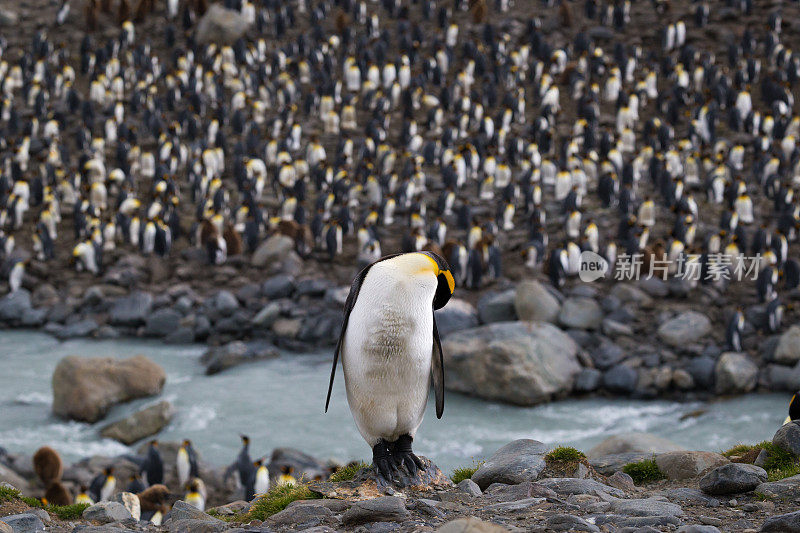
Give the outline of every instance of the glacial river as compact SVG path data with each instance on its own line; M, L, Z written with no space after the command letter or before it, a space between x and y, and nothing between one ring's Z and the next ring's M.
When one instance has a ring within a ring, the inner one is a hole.
M207 378L198 360L204 346L166 346L159 343L127 340L105 341L74 340L62 343L44 334L28 332L0 332L0 445L10 451L28 453L45 444L55 447L69 461L93 454L111 455L130 452L126 446L98 436L100 427L156 400L139 400L113 409L106 420L94 425L60 420L51 415L51 374L59 359L66 355L125 357L144 353L165 369L168 381L161 396L174 404L178 412L170 425L158 437L162 440L191 439L204 460L216 465L229 464L238 452L240 432L250 435L252 456L268 455L274 447L293 446L325 460L371 459L371 452L357 432L347 406L341 370L337 379L329 413L323 413L331 360L331 352L302 355L285 353L276 359L241 366ZM690 449L722 450L738 443L756 442L770 438L785 416L789 395L752 395L712 402L638 401L618 398L567 400L531 408L506 406L448 393L443 420L436 420L431 401L414 449L430 457L446 472L490 455L497 448L516 438L533 438L552 445L571 445L586 450L611 434L634 431L650 432L670 439Z

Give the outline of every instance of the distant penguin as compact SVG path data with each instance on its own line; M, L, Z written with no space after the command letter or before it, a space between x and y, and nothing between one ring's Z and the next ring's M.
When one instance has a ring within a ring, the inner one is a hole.
M35 453L32 459L34 470L45 487L48 487L51 483L60 482L63 474L63 464L59 454L52 448L46 446L38 449Z
M767 319L766 328L770 333L776 333L780 330L782 322L784 310L784 307L779 298L775 297L769 302L766 308Z
M235 471L238 475L239 482L243 488L246 501L251 501L254 495L254 489L253 485L254 481L255 467L249 455L250 438L245 435L241 435L242 447L235 462L226 469L225 478Z
M75 498L75 504L81 504L92 505L95 503L88 493L88 488L84 485L82 485L78 494Z
M205 511L205 498L200 491L199 483L197 479L193 479L188 485L188 491L184 498L185 502L201 511Z
M158 440L152 440L149 444L145 458L140 470L144 481L147 486L151 486L163 483L164 471L164 467L162 458L158 448Z
M254 463L256 469L254 485L254 491L256 495L264 494L269 491L270 483L269 471L263 459L260 459Z
M281 472L277 480L277 485L293 485L297 483L296 479L293 474L294 474L294 467L287 465L281 466Z
M125 490L133 494L137 494L145 490L145 486L143 481L141 477L138 473L134 473L130 476L128 484Z
M786 424L791 422L800 420L800 391L795 393L792 397L790 401L789 408L789 413L783 423Z
M17 261L11 269L9 276L9 286L10 292L17 292L21 288L25 272L25 261Z
M179 486L185 486L191 478L199 477L197 457L190 440L184 440L177 453L176 463Z
M744 316L741 310L737 309L729 321L726 330L726 343L728 348L732 351L737 352L741 352L742 350L741 336L744 325Z
M102 501L106 501L110 499L114 492L116 487L116 480L113 474L113 467L107 467L101 473L94 477L90 485L89 490L91 498L97 502Z

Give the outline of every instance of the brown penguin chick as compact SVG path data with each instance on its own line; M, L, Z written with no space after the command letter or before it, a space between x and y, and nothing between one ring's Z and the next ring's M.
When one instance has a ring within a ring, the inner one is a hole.
M572 23L572 16L570 7L567 1L562 0L559 6L559 20L562 27L571 27Z
M59 506L71 505L74 502L71 494L59 480L50 484L45 493L44 497L49 504Z
M137 495L140 502L141 509L143 512L150 511L156 511L163 508L170 496L169 488L162 484L155 484Z
M469 5L469 9L472 16L472 20L474 24L480 24L486 21L488 12L488 8L485 0L470 0Z
M120 0L118 11L117 21L118 25L121 25L130 18L130 5L128 0Z
M143 21L148 13L149 9L149 0L139 0L136 10L135 15L135 22L139 23Z
M341 34L346 30L350 23L349 19L344 11L340 9L336 15L335 22L335 26L338 33Z
M227 253L230 256L243 254L243 246L241 236L234 228L232 224L228 223L224 228L223 237L226 243Z
M107 13L111 13L111 0L100 0L100 10L104 13L109 14Z
M53 483L60 482L63 472L63 466L62 461L58 453L50 447L45 446L38 449L35 453L32 459L34 470L45 487L49 487Z
M86 0L85 8L86 22L86 30L90 32L94 32L97 28L97 5L96 0Z
M299 224L295 221L291 220L282 220L277 224L276 233L286 236L294 240L296 252L303 257L306 256L310 249L313 242L313 237L308 226Z

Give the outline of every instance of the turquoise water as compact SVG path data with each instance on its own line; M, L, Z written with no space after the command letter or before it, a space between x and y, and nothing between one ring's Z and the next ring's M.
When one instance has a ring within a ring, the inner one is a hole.
M0 445L10 451L30 453L40 445L52 445L70 461L92 454L110 455L129 452L129 447L98 436L100 427L156 400L141 400L114 408L107 419L94 425L60 420L51 415L51 375L57 361L65 355L125 357L144 353L166 369L167 382L162 395L178 408L173 422L158 436L162 440L192 439L204 460L217 465L230 464L238 450L240 432L251 436L253 456L269 454L274 447L293 446L325 460L371 459L370 451L357 432L348 409L341 375L337 378L329 412L323 413L331 360L331 352L302 355L283 353L280 358L237 367L217 376L205 376L198 360L204 346L166 346L159 343L128 340L100 341L78 340L59 342L44 334L28 332L0 332L2 371L0 375ZM437 421L431 403L414 448L430 457L446 471L484 457L515 438L533 438L552 445L571 445L586 450L611 434L633 431L650 432L670 439L690 449L720 450L741 442L756 442L770 438L785 416L788 396L775 394L753 395L712 402L637 401L619 398L567 400L527 409L485 402L451 393L447 395L444 417ZM706 411L699 416L684 416L698 410Z

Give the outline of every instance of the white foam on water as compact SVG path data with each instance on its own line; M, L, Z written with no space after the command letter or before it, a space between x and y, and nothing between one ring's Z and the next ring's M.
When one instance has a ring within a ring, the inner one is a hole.
M19 405L46 405L48 406L52 404L52 395L50 394L39 392L30 392L17 395L13 402Z

